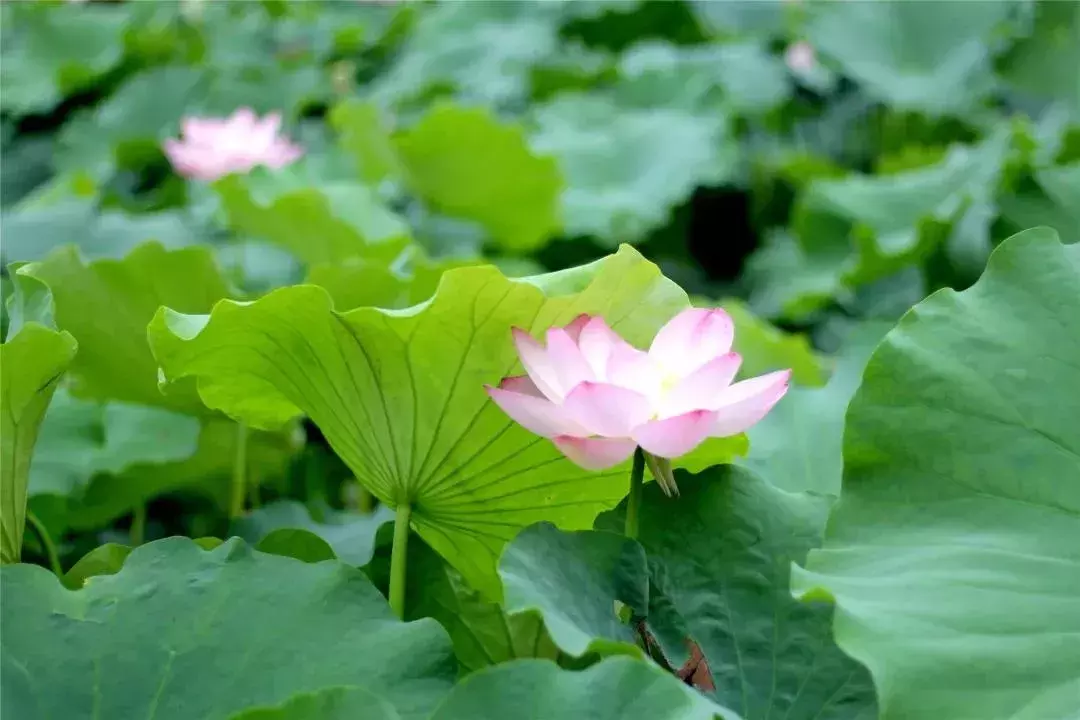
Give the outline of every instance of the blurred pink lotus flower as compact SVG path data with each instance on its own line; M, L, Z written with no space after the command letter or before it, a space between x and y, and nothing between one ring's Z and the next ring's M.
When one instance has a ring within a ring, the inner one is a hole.
M677 315L659 331L647 352L634 348L610 328L603 318L581 315L565 327L547 330L546 347L517 327L511 332L527 375L505 378L497 387L485 386L489 395L507 415L533 433L549 438L569 460L587 469L601 470L623 463L640 445L654 471L671 465L665 460L689 453L707 438L738 435L762 419L787 391L790 369L732 383L742 358L731 350L734 334L734 323L724 310L690 308Z
M809 43L805 41L800 41L792 44L787 47L784 55L785 61L789 68L796 72L809 72L816 66L816 55L813 46Z
M276 169L289 165L303 155L302 149L280 135L281 117L280 113L270 113L260 120L250 108L239 108L227 119L186 117L181 121L182 139L167 138L163 144L163 150L178 173L189 178L212 181L233 173L247 173L259 164Z

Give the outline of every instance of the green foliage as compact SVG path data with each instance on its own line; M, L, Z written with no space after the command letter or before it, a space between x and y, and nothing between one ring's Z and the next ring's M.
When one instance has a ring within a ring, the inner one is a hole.
M517 363L509 331L515 325L535 332L568 322L583 311L604 315L616 330L639 345L687 302L685 294L630 248L578 270L513 281L489 266L448 271L432 301L400 313L365 307L338 315L322 289L304 286L279 290L252 304L221 303L210 316L192 316L164 308L150 324L150 342L168 380L198 377L200 395L209 407L219 409L255 427L272 430L302 413L310 417L363 485L390 507L409 503L415 529L483 592L496 598L495 558L519 528L544 519L568 528L587 528L598 513L616 504L626 489L626 466L597 475L572 465L548 442L513 424L487 397L482 384L499 382Z
M940 713L991 718L1065 716L1075 710L1077 654L1058 639L1078 627L1080 586L1069 567L1078 561L1076 545L1062 540L1075 535L1080 508L1075 421L1079 392L1080 248L1062 245L1052 231L1037 228L1007 240L993 255L983 279L964 293L942 290L914 308L876 349L849 412L846 436L843 499L832 517L826 542L794 576L795 589L804 596L835 598L838 606L835 633L839 644L876 674L884 718ZM1024 683L1009 681L1022 672Z
M1048 720L1075 714L1077 652L1076 515L1080 245L1080 2L1040 0L845 3L604 0L489 2L69 2L0 2L0 362L1 713L6 717L195 717L234 720L625 718ZM507 418L483 388L522 371L510 329L539 335L584 313L598 314L640 349L691 300L695 307L725 307L734 322L739 381L788 368L792 386L760 423L674 460L682 497L664 497L648 472L628 495L630 464L589 472ZM258 162L269 139L254 131L210 152L243 155L254 167L206 182L174 165L173 139L244 108L281 117L280 136L303 152L294 163Z
M20 268L17 272L10 302L8 335L0 346L0 453L0 559L3 564L19 562L25 523L31 460L41 424L51 399L75 356L78 344L69 332L52 329L52 297L46 288L31 277L23 276Z
M151 715L155 717L229 718L243 710L282 703L295 695L328 690L364 677L403 718L426 718L449 690L455 670L446 633L432 620L406 624L394 621L383 599L360 572L335 562L312 565L254 552L237 539L206 552L188 539L170 538L134 550L118 573L92 578L80 591L70 592L43 568L21 565L3 569L5 665L4 711L23 718ZM303 672L297 672L296 659L303 658Z
M569 713L585 713L600 720L623 718L628 720L663 719L706 720L736 718L734 714L710 702L654 666L624 658L612 658L581 672L561 671L556 665L540 661L518 661L479 673L458 685L434 715L432 720L493 720L510 716L526 706L537 720L556 720L567 717Z

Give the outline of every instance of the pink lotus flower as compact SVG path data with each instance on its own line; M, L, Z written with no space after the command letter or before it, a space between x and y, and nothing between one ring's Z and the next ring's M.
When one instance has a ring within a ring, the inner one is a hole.
M512 329L515 345L527 375L504 378L498 387L486 386L487 392L503 411L526 429L551 440L564 455L583 468L600 470L625 462L640 445L653 468L669 466L664 460L687 454L707 438L737 435L761 420L787 391L790 369L732 383L742 359L732 351L734 323L723 309L689 309L680 313L660 330L647 352L636 349L614 332L601 317L580 316L564 328L548 329L546 348L521 329Z
M792 71L802 73L812 71L816 65L816 54L812 45L805 41L800 41L787 46L784 57L787 65Z
M303 155L302 149L280 135L281 117L280 113L270 113L260 120L250 108L240 108L227 119L187 117L182 120L182 141L170 138L163 143L163 150L178 173L189 178L212 181L233 173L246 173L259 164L276 169L290 164Z

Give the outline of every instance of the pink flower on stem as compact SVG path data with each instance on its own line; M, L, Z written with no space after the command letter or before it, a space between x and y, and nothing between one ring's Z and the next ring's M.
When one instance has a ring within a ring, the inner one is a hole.
M511 331L526 375L505 378L497 387L485 386L490 396L507 415L530 431L547 438L569 459L585 469L602 470L625 462L640 445L659 482L670 476L670 460L690 452L707 438L737 435L761 420L786 392L791 370L784 370L733 383L742 359L732 349L734 323L724 310L691 308L680 313L659 331L647 352L633 347L610 328L603 318L581 315L565 327L547 330L546 347L519 328Z
M259 164L276 169L289 165L303 155L302 149L279 134L281 125L281 113L270 113L260 120L250 108L240 108L226 119L186 117L181 121L182 139L165 139L163 149L177 173L189 178L212 181L233 173L247 173Z

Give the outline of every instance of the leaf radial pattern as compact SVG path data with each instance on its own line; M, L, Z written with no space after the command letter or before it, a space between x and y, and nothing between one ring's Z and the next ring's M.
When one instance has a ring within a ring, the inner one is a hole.
M495 568L500 549L524 526L545 520L567 529L588 528L598 513L615 505L625 493L629 476L624 466L602 473L588 472L566 461L550 442L514 425L488 398L482 387L520 370L509 332L513 325L537 334L546 328L567 323L580 313L600 314L630 342L643 347L663 323L688 304L685 293L630 247L592 264L551 274L510 281L493 267L462 268L445 273L435 296L425 303L399 311L365 307L338 314L324 289L304 285L278 290L253 303L221 302L209 316L184 315L162 308L149 326L150 343L168 381L195 376L204 403L259 428L272 428L304 413L318 426L334 449L371 492L388 505L411 504L413 527L478 589L496 599L501 592Z

